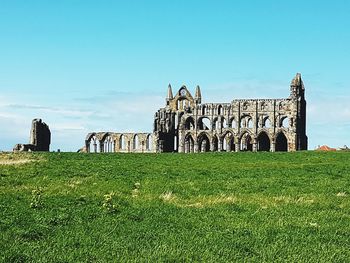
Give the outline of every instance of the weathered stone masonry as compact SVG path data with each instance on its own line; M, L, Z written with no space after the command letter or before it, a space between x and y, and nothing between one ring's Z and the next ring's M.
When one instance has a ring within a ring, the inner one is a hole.
M34 119L32 122L30 134L30 143L28 144L16 144L14 148L13 147L13 151L49 151L49 149L51 141L51 133L48 125L40 119Z
M184 153L197 152L220 151L234 152L243 151L286 151L307 150L305 89L300 74L297 74L290 84L290 97L283 99L242 99L234 100L230 103L201 103L202 98L200 87L196 87L195 97L191 95L186 86L181 87L174 97L170 84L168 90L165 107L158 110L155 115L153 134L141 133L137 134L131 133L90 133L86 139L85 147L88 152L180 152Z

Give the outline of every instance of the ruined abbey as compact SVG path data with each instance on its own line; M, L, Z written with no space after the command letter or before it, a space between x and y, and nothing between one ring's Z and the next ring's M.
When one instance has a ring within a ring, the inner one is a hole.
M305 91L301 75L297 74L291 83L289 97L282 99L236 99L228 103L202 103L201 89L197 85L194 98L185 85L174 94L170 84L168 88L165 107L160 109L154 114L153 133L129 133L97 132L89 133L85 139L85 152L173 152L188 153L224 151L230 152L247 151L288 151L307 150L306 121L306 108Z

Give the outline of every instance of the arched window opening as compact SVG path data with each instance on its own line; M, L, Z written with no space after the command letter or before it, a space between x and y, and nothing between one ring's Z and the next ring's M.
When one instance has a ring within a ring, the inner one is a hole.
M289 128L289 121L288 117L283 117L282 116L281 120L280 124L281 123L280 127L287 128Z
M285 137L284 133L281 132L277 135L276 140L276 146L275 144L276 149L274 150L279 151L288 151L288 142L286 136Z
M240 124L240 128L245 128L246 126L246 119L245 118L241 118Z
M202 107L202 115L206 115L206 107L204 104Z
M253 123L252 118L248 115L244 116L242 116L240 122L240 127L243 128L253 128Z
M228 123L228 127L231 128L236 128L236 122L234 118L231 118Z
M146 142L146 149L150 151L151 149L152 151L152 144L153 146L152 139L152 135L149 134L147 137Z
M188 117L186 120L185 125L185 129L188 130L194 130L195 128L194 119L192 117Z
M227 128L227 122L225 118L222 118L222 128Z
M135 150L139 149L139 136L137 135L135 135L133 141L133 149Z
M223 109L221 105L219 105L218 108L218 115L222 115L223 113Z
M250 117L247 121L247 128L251 128L249 129L253 128L253 122L251 118Z
M263 127L267 128L271 128L271 122L269 118L270 117L268 117L264 118L264 120Z
M215 130L219 130L221 128L221 124L218 118L215 118L213 121L213 127L211 127Z
M210 128L211 127L209 118L205 117L201 118L198 121L198 126L199 130L209 130Z
M253 146L252 144L252 140L251 136L247 133L245 133L241 138L240 145L241 151L252 151Z
M263 133L260 133L257 139L257 150L260 151L270 151L270 139L266 133L265 132L261 132Z
M206 134L203 134L199 137L198 142L198 151L201 152L206 152L210 151L210 142Z
M126 142L125 135L121 135L119 141L119 149L124 150L126 150Z
M185 139L185 144L184 142L185 149L185 153L193 153L194 151L194 141L191 135L190 134L186 136Z

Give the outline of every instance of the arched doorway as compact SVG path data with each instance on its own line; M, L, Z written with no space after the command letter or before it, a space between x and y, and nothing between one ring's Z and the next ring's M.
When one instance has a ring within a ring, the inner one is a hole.
M194 151L194 141L191 135L189 133L185 138L184 147L185 145L185 153L193 153Z
M286 137L283 132L280 132L276 137L276 141L275 150L278 151L288 151L288 142Z
M225 151L229 152L231 151L235 151L234 137L233 136L231 132L228 132L223 139L222 150Z
M252 137L248 134L250 133L244 133L241 138L240 145L241 151L252 151L253 147L252 141L253 143Z
M261 132L258 137L257 140L257 145L258 151L270 151L270 139L266 133L267 132Z
M133 139L133 150L138 150L139 148L139 138L137 134L136 134Z
M100 143L97 137L95 136L97 135L93 135L93 136L89 138L88 142L89 152L93 152L95 153L100 152Z
M202 134L198 139L198 152L206 152L210 151L210 142L207 135L206 134Z

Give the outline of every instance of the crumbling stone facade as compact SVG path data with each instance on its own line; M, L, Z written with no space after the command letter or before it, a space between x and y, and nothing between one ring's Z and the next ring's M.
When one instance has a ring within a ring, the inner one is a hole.
M124 133L104 132L100 132L96 133L95 132L87 134L85 142L85 152L122 152L126 153L133 152L141 153L150 152L154 152L154 144L153 137L151 133Z
M288 151L307 150L306 121L306 111L305 88L299 72L292 81L290 87L290 94L288 98L280 99L237 99L227 103L202 103L202 97L200 87L196 87L195 96L193 97L186 86L182 86L173 96L172 88L169 84L166 102L166 106L157 111L154 118L154 129L153 134L143 133L139 134L129 133L124 134L118 133L91 133L86 137L85 149L90 153L93 145L94 152L105 152L106 150L116 152L177 152L184 153L218 151L236 152L241 151ZM112 146L105 148L109 141Z
M40 119L34 119L32 122L30 134L30 143L28 144L16 144L13 150L16 151L49 151L49 149L51 141L51 133L48 125Z

